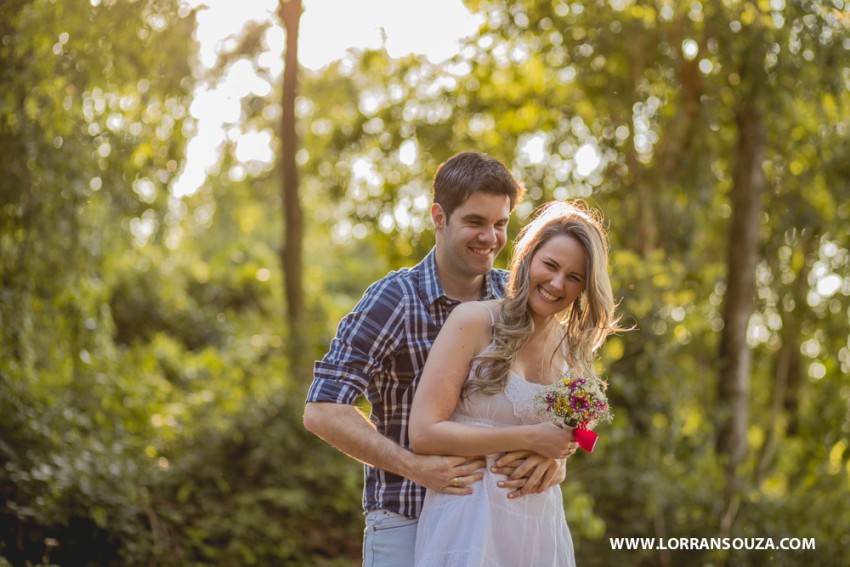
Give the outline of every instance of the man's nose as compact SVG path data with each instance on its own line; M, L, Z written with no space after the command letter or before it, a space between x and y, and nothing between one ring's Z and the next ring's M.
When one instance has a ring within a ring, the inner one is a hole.
M484 227L479 235L479 239L484 242L489 243L493 243L497 242L498 238L497 233L497 229L493 226L488 227Z

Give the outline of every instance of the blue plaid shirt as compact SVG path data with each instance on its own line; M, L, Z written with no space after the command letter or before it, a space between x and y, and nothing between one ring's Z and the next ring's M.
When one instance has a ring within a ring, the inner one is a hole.
M380 433L409 450L408 420L414 392L432 344L451 311L460 302L446 297L437 273L434 249L415 267L393 271L369 287L353 310L340 323L328 353L314 365L314 378L307 396L307 402L326 402L352 404L363 393L372 405L370 418ZM418 517L425 492L424 488L401 476L366 465L364 469L365 482L363 504L366 511L385 509L410 517ZM506 272L492 269L486 276L482 299L493 299L504 296Z

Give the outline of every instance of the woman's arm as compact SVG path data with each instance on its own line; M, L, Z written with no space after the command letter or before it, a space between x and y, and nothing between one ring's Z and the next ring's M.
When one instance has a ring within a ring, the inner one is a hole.
M431 349L413 401L409 434L412 449L418 453L470 456L527 449L551 458L562 458L570 452L572 433L549 423L499 427L481 427L458 423L449 420L457 405L473 359L490 342L491 324L485 305L470 301L457 306L445 323Z

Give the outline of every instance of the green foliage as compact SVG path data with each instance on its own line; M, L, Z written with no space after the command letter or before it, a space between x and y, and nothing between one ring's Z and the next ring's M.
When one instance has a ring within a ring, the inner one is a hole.
M603 212L610 228L612 278L624 324L635 328L607 342L598 369L608 379L616 420L602 426L598 451L571 460L563 498L581 565L754 565L841 564L850 531L844 511L850 477L850 394L844 378L850 370L847 218L850 213L849 30L843 2L509 2L482 0L466 4L486 15L486 22L457 59L440 66L415 56L394 60L382 51L359 52L319 72L303 73L299 106L301 189L307 220L304 257L308 315L303 334L313 356L320 357L340 320L369 283L391 269L413 264L434 244L429 225L430 179L437 164L461 149L481 149L511 164L529 188L529 200L509 226L514 235L532 206L552 198L583 197ZM362 468L302 429L301 414L308 376L297 375L284 359L290 331L283 329L279 173L273 167L239 163L229 141L217 170L196 193L179 200L168 195L194 127L187 111L195 81L192 13L171 0L84 3L8 0L0 4L0 497L0 565L346 565L360 562ZM767 133L756 311L749 324L753 360L748 459L742 471L743 493L732 514L724 491L723 464L713 449L719 417L714 400L728 254L729 192L735 173L736 112L755 88ZM608 537L714 537L815 537L818 549L805 552L612 550ZM268 98L244 99L241 129L277 131L274 88ZM213 73L244 59L255 62L267 24L251 26ZM600 165L585 171L575 157L580 148L594 147Z
M338 453L326 450L321 441L305 431L299 422L304 393L282 397L245 405L233 422L220 429L197 431L191 440L184 438L174 452L188 457L171 471L161 498L162 519L177 535L174 540L191 542L191 550L185 556L177 555L172 564L266 565L287 562L295 564L312 562L332 564L332 557L356 556L359 552L362 529L360 498L362 478L361 467Z

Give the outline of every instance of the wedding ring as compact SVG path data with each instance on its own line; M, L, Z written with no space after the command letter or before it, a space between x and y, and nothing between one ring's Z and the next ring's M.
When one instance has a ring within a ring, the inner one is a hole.
M459 487L458 477L454 477L452 481L452 485L455 487Z

